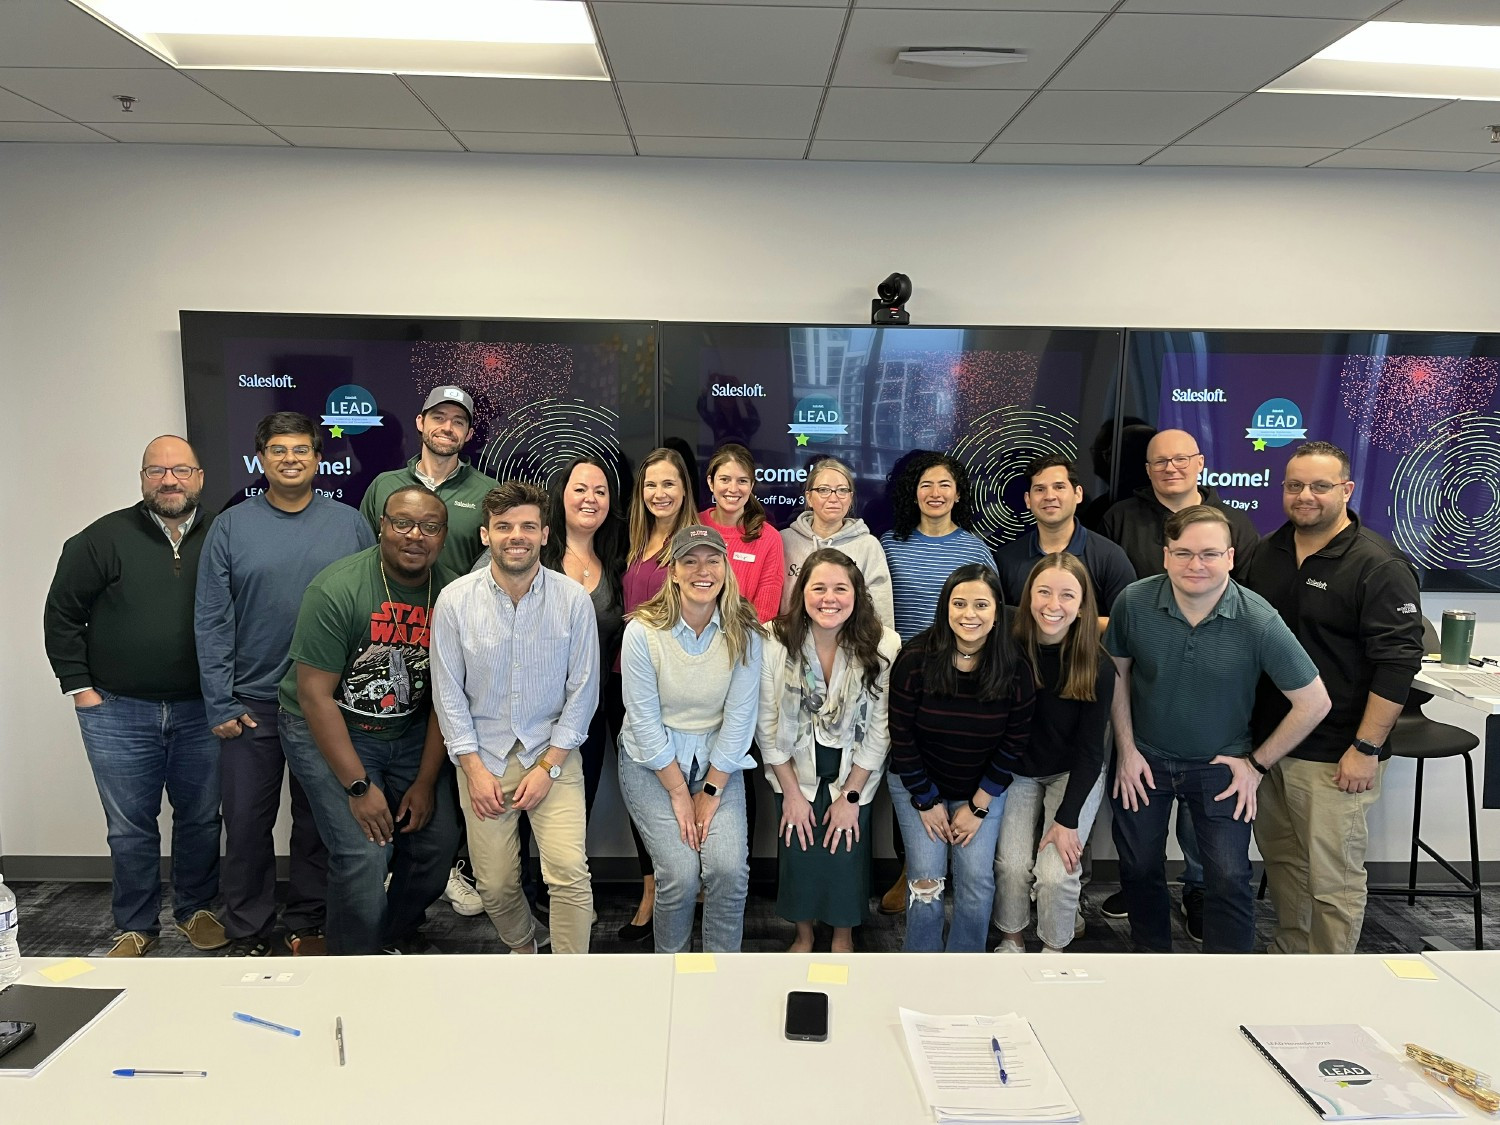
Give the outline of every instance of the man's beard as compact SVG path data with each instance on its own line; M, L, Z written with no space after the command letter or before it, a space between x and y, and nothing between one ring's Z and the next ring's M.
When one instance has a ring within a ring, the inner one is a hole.
M168 499L180 501L180 506L174 510L165 503L158 492L144 498L147 508L163 519L178 519L188 515L197 508L200 494L186 491Z

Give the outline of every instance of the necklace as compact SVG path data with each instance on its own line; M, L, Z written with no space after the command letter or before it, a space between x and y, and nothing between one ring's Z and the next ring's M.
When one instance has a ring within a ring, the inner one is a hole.
M424 609L424 622L430 621L430 611L432 603L432 572L429 566L426 605ZM382 580L388 603L394 604L394 599L391 593L383 561L381 558L379 562Z
M577 551L569 544L565 549L566 553L572 553L583 565L582 575L585 580L591 577L591 571L589 562L581 553Z

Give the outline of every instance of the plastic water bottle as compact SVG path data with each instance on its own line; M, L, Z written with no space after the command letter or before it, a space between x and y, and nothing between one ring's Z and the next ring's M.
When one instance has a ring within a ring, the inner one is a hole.
M0 989L10 985L21 976L22 970L18 942L18 915L16 897L0 876Z

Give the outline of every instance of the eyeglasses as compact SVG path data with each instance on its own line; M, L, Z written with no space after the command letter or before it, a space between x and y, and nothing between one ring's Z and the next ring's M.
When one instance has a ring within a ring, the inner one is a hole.
M1167 457L1162 457L1147 462L1147 467L1153 471L1162 472L1169 466L1180 469L1188 466L1194 458L1201 457L1202 453L1182 454Z
M1349 482L1338 482L1318 481L1305 483L1300 481L1286 480L1282 486L1284 493L1291 496L1299 495L1305 490L1310 490L1315 496L1323 496Z
M274 445L267 447L267 452L271 457L284 458L290 455L299 458L305 458L312 454L313 448L309 445L304 444L291 447L280 445Z
M169 473L179 480L188 480L193 474L202 471L199 467L182 464L170 467L152 465L143 467L141 473L152 481L160 481Z
M852 496L854 490L847 486L813 486L806 491L815 494L824 499L833 496L843 499Z
M381 516L399 535L407 535L416 527L424 537L434 537L445 531L448 523L433 521L418 521L402 517Z
M1195 552L1184 549L1174 549L1167 552L1170 557L1177 563L1185 565L1196 559L1206 564L1212 565L1226 557L1229 551L1221 550L1207 550Z

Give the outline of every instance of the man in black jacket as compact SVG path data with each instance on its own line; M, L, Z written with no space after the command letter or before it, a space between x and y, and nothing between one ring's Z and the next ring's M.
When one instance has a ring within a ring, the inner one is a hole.
M71 696L105 814L113 871L112 910L118 933L109 957L139 957L157 944L161 901L159 812L164 788L173 808L172 853L173 912L178 929L200 950L227 945L224 929L210 909L217 894L220 839L218 741L210 729L201 696L193 620L196 573L207 526L212 520L197 508L204 478L195 453L184 439L165 435L147 445L140 472L143 501L100 518L64 544L44 612L44 638L49 659L65 694Z
M1317 665L1333 704L1327 716L1297 748L1271 768L1261 787L1255 830L1278 920L1271 951L1287 953L1353 953L1358 943L1366 902L1367 811L1378 798L1388 750L1384 744L1420 667L1423 643L1417 576L1410 562L1391 543L1363 526L1348 504L1355 488L1346 452L1326 442L1306 442L1296 449L1287 465L1282 495L1288 522L1261 543L1245 582L1275 607ZM1277 724L1287 707L1263 681L1252 724L1257 737Z

